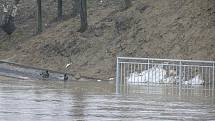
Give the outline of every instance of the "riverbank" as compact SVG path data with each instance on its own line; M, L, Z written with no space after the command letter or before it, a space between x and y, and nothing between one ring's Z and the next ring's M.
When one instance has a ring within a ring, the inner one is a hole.
M0 59L4 59L9 61L18 63L24 65L45 68L75 75L77 77L87 77L107 80L115 77L116 61L116 57L120 56L133 57L167 58L173 59L202 60L215 60L215 17L214 0L185 0L181 1L175 0L164 0L160 1L156 0L133 0L132 5L129 9L123 10L119 9L120 4L115 2L113 6L109 5L108 1L104 1L104 6L98 4L98 2L93 3L95 5L94 9L89 9L89 27L87 31L83 33L77 32L79 25L79 18L69 18L52 26L47 27L46 31L39 35L23 39L24 41L17 42L16 38L25 35L23 34L13 34L10 40L1 39L1 41L14 44L14 47L3 49L0 53ZM20 22L20 27L26 25L34 25L27 22L22 24ZM69 68L65 69L65 64L72 63ZM3 46L10 45L11 44L6 44Z
M81 76L70 74L67 73L68 79L69 80L65 80L64 78L64 74L66 73L60 72L59 72L51 70L39 68L22 65L15 63L8 62L2 61L0 61L0 76L7 78L13 78L25 80L47 80L68 81L95 81L100 80L102 79L94 78L93 78ZM40 74L46 71L50 72L49 73L49 77L44 79Z

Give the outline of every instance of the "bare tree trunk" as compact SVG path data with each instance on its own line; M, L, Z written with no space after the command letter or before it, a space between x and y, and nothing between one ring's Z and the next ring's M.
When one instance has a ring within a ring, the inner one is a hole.
M88 28L87 17L87 1L85 0L80 0L80 12L81 26L79 30L79 32L83 32Z
M62 6L63 3L62 0L58 0L58 20L62 20L63 9Z
M38 11L37 16L37 23L38 21L37 26L37 32L38 34L42 32L42 9L41 0L37 0Z
M73 7L71 16L74 17L76 17L80 12L80 0L73 0Z
M127 9L132 5L131 0L124 0L125 5L125 9Z
M20 0L15 0L15 2L13 6L12 11L10 15L13 17L15 17L17 13L17 8L18 10L17 5L19 4Z
M18 5L20 0L14 0L14 3L11 5L9 5L6 1L3 5L3 13L2 18L1 27L3 30L5 32L9 35L13 33L16 29L15 22L15 17L17 13L17 8L18 10L17 5Z
M20 1L21 0L15 0L15 5L18 5Z
M0 15L1 19L0 23L1 21L0 26L1 27L5 24L7 20L6 19L9 9L9 6L6 1L5 1L1 3L3 8L2 16L1 17Z

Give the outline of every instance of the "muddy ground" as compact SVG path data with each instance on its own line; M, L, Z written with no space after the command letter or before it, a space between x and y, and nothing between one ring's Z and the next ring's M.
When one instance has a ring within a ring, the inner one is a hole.
M65 12L65 20L61 22L54 22L53 19L47 19L50 24L46 27L45 32L40 35L31 35L33 32L32 27L36 23L32 24L26 16L20 15L20 19L25 18L25 22L20 21L19 28L9 40L2 32L1 36L1 41L7 42L6 46L1 47L0 58L5 60L38 67L47 68L53 70L68 72L79 76L97 77L107 79L115 76L115 65L117 56L141 57L164 58L191 59L210 60L215 60L215 0L164 0L160 1L156 0L133 0L132 7L126 10L122 10L119 3L113 3L106 1L102 3L94 2L88 12L89 18L89 27L87 31L83 33L78 33L79 23L78 17L74 18L67 17ZM72 65L66 69L65 64L72 62ZM22 28L26 27L20 36L17 32L22 30ZM24 31L29 31L30 35L26 34ZM24 39L18 39L19 37Z

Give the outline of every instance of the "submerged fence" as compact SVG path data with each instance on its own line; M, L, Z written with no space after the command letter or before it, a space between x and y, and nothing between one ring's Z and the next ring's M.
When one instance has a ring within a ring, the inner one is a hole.
M214 90L215 84L215 62L213 61L209 61L189 60L185 60L165 59L143 58L142 58L117 57L116 78L116 92L119 93L124 90L129 91L129 86L132 85L144 85L143 88L145 87L149 87L152 85L165 85L177 87L178 91L185 89L191 89L195 87L196 86L200 87L205 90Z

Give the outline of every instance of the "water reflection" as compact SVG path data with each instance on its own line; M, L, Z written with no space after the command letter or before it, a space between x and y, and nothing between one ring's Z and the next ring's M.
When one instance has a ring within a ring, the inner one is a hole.
M214 97L207 93L207 94L199 89L191 90L186 90L179 96L177 92L177 88L165 87L160 88L156 86L150 88L146 88L142 86L129 86L128 93L116 95L115 92L115 84L110 82L69 82L47 81L28 81L9 79L0 79L0 117L1 121L11 121L15 120L28 121L54 121L87 120L112 120L176 120L211 120L215 119L214 112L215 114Z
M181 89L178 85L174 85L170 84L171 85L165 84L154 84L146 85L148 84L143 84L141 85L128 85L124 87L121 87L121 93L127 94L128 95L133 94L137 95L138 94L159 95L161 95L164 97L172 97L180 99L186 101L186 100L191 101L191 100L195 102L197 101L201 101L206 100L208 101L203 101L206 102L210 101L210 103L215 103L215 90L214 90L210 87L206 87L202 85L187 86L183 86ZM212 99L210 100L208 100L208 98Z

